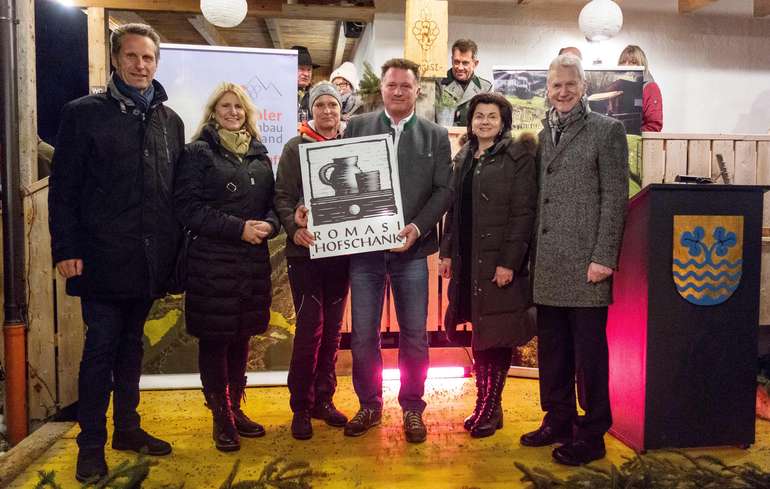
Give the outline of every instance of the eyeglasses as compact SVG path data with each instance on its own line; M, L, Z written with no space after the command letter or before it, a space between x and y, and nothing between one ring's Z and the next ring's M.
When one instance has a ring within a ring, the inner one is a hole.
M349 82L345 81L341 81L343 82L336 82L334 83L335 87L339 89L348 88L352 88L352 86Z

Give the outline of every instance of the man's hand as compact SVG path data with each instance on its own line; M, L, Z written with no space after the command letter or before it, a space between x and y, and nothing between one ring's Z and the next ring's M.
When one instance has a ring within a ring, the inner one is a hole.
M451 266L452 260L449 258L444 258L440 260L438 272L439 270L439 275L443 278L448 280L452 278L452 273Z
M308 213L309 211L305 205L301 204L295 209L294 217L294 221L296 225L302 228L306 228L308 224Z
M399 238L405 238L404 244L397 248L392 249L389 251L398 253L407 251L417 240L419 234L417 228L413 223L410 223L400 231L398 235Z
M491 281L499 287L503 287L507 285L512 282L513 276L513 270L511 269L500 266L496 266L495 274Z
M260 230L259 231L256 224L260 221L251 220L247 220L244 225L241 238L242 240L251 244L259 244L264 240L260 235L262 234Z
M63 260L57 263L56 267L60 275L65 278L69 278L82 275L83 269L83 259L76 258L72 259Z
M314 244L314 238L312 234L305 228L300 228L295 232L293 237L293 241L296 245L301 246L308 248Z
M588 268L587 273L587 282L596 284L601 282L605 280L611 276L614 271L610 268L605 266L594 262L591 262Z

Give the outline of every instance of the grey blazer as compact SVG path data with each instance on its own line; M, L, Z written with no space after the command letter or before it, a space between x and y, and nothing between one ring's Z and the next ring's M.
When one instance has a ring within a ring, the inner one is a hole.
M616 269L622 236L628 195L628 151L625 130L621 122L596 113L588 113L584 118L571 125L561 137L558 146L554 146L552 135L546 121L540 134L537 160L539 187L540 188L533 273L533 299L536 304L567 307L600 307L612 303L612 279L596 284L587 283L587 270L590 263L594 262Z
M420 258L435 253L438 249L436 225L448 208L451 194L449 183L451 172L451 151L447 130L439 125L415 115L406 125L402 134L397 148L399 176L405 224L414 223L420 231L420 237L414 245L404 253L404 258ZM393 134L388 117L382 111L358 115L351 118L345 130L344 137L348 138L380 134Z

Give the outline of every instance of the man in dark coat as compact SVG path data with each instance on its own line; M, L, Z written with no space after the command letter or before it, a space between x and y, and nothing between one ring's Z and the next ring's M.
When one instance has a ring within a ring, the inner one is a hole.
M427 431L421 415L426 405L422 398L429 362L426 330L428 295L427 256L438 251L436 225L449 205L450 145L446 129L416 115L414 111L419 88L419 65L404 59L392 59L383 64L381 89L385 110L353 117L345 130L345 138L390 133L394 142L395 162L398 167L405 227L399 232L404 241L401 247L388 251L363 253L351 256L350 269L352 304L352 328L353 382L361 408L345 427L346 436L359 436L380 422L382 409L382 359L380 347L380 327L386 278L390 280L399 326L399 367L401 378L399 401L403 411L403 424L407 441L418 443L425 440Z
M143 346L143 326L154 299L165 295L171 274L180 233L171 208L175 165L184 143L183 123L177 114L163 104L167 97L163 87L154 79L159 53L159 36L145 24L126 24L113 31L111 39L111 57L115 71L109 82L107 92L84 97L68 103L63 109L50 180L49 209L53 260L60 274L67 279L67 294L81 297L82 313L87 329L79 376L78 419L81 429L77 439L79 449L76 477L81 481L108 473L103 451L107 439L106 412L113 391L114 432L111 447L120 450L146 451L151 456L171 453L171 445L150 435L141 429L137 411Z
M548 75L547 96L552 106L539 137L538 168L540 190L533 276L533 298L538 308L538 353L541 405L546 414L540 429L520 437L524 446L543 446L558 442L566 443L552 451L557 462L569 465L581 465L605 456L603 436L612 424L608 387L608 356L606 332L607 311L612 299L612 274L617 265L628 193L628 157L625 130L621 122L590 111L585 100L585 77L579 58L571 55L560 55L551 64ZM575 394L576 377L580 403L586 415L577 417Z
M312 73L314 68L318 68L320 65L314 64L309 50L304 46L295 45L290 48L298 52L297 92L298 114L298 122L301 123L313 118L309 104L309 90L312 83Z

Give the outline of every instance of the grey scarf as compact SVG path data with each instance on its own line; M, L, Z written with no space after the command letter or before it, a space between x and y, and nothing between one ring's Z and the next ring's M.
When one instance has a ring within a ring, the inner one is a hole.
M568 113L564 114L559 113L554 107L550 107L548 114L548 122L551 130L551 134L555 145L557 144L560 137L572 124L583 117L591 111L587 101L587 97L583 96L575 106Z

